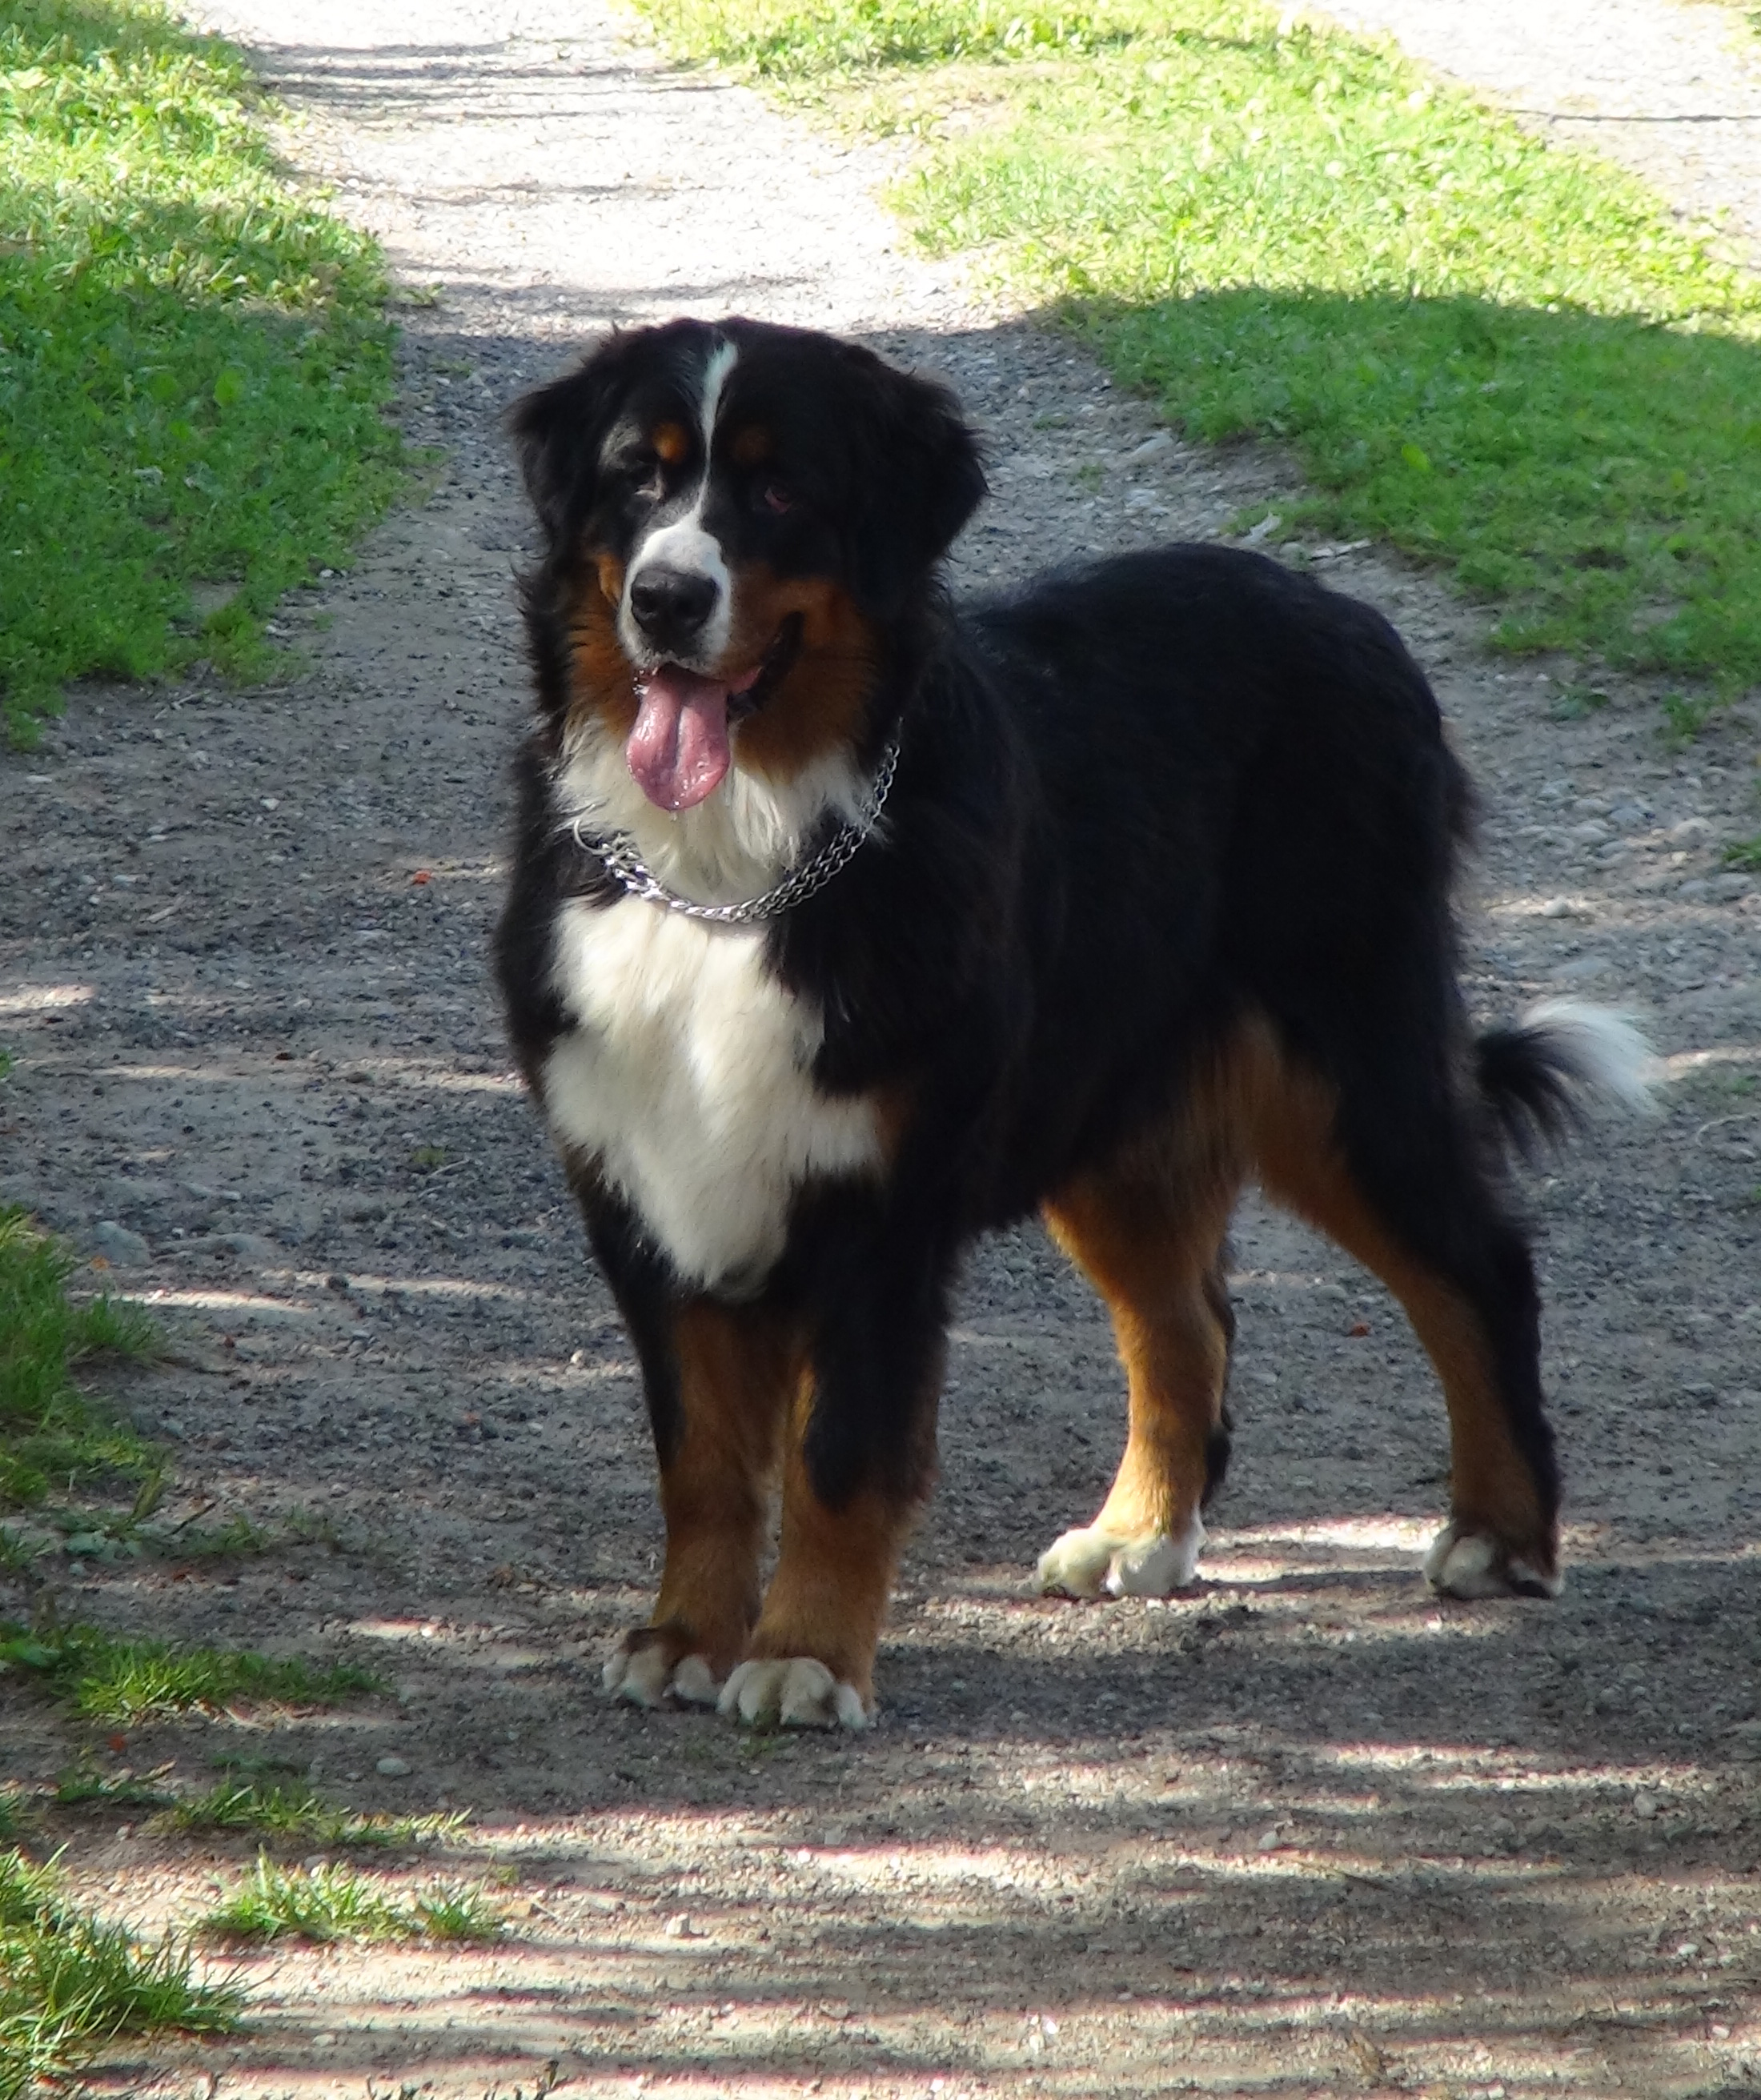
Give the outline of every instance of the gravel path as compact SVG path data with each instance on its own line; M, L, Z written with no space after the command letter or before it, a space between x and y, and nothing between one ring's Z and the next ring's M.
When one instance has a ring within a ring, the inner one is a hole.
M1394 615L1428 665L1487 801L1469 957L1476 1003L1490 1013L1565 989L1626 1000L1649 1015L1673 1079L1654 1122L1604 1129L1530 1185L1549 1298L1549 1372L1568 1465L1569 1588L1557 1605L1438 1606L1415 1569L1443 1498L1441 1407L1399 1317L1357 1271L1258 1208L1239 1232L1238 1456L1199 1590L1169 1604L1080 1609L1023 1595L1036 1551L1097 1499L1117 1448L1119 1383L1104 1322L1035 1233L1000 1240L975 1263L954 1347L940 1494L908 1560L880 1664L881 1724L863 1742L745 1740L711 1720L606 1706L594 1692L603 1648L642 1608L659 1535L634 1370L501 1043L483 953L500 882L504 768L524 705L510 585L526 532L496 418L604 320L734 307L850 329L951 377L987 433L997 494L959 551L966 580L1163 536L1206 536L1290 484L1276 454L1181 444L1067 347L964 300L958 276L911 260L867 194L879 159L833 149L737 89L667 73L592 7L241 0L218 12L301 112L287 150L385 236L410 294L404 416L415 440L445 448L432 491L280 615L308 667L276 690L86 689L38 755L0 765L0 836L20 841L0 905L0 1030L20 1061L6 1089L0 1191L78 1236L174 1326L180 1360L122 1392L176 1446L172 1520L252 1513L276 1542L230 1562L47 1564L60 1615L370 1659L395 1688L329 1716L265 1715L157 1728L83 1754L200 1786L223 1754L305 1771L356 1807L474 1809L446 1871L504 1877L510 1936L482 1953L278 1952L244 1963L263 2013L249 2036L117 2071L119 2090L359 2096L367 2079L461 2096L533 2080L554 2057L571 2093L1728 2094L1761 2080L1758 1604L1761 896L1715 863L1719 842L1753 827L1753 724L1740 714L1680 757L1657 743L1656 689L1616 681L1596 715L1554 721L1549 696L1580 667L1490 659L1480 615L1373 549L1286 546ZM160 1837L117 1811L62 1819L79 1886L147 1922L200 1909L250 1847ZM0 1775L45 1780L82 1749L48 1706L14 1695L0 1711Z
M1600 152L1647 179L1688 221L1719 228L1727 252L1754 267L1761 264L1761 41L1736 9L1707 0L1340 0L1324 11L1348 27L1391 33L1414 55L1495 99L1550 135Z

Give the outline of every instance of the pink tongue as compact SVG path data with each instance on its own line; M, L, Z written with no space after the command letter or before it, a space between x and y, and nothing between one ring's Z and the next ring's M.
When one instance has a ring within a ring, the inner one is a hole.
M730 761L727 725L728 684L692 673L675 664L663 664L647 675L641 692L638 717L625 747L629 770L652 803L674 813L699 804L714 790L727 770Z

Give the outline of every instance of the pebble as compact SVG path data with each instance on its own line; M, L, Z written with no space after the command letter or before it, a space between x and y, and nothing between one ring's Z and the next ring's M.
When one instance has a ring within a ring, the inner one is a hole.
M265 1263L276 1258L282 1251L276 1242L263 1236L239 1231L215 1236L214 1243L246 1260Z
M136 1266L149 1262L152 1255L146 1238L114 1220L108 1220L99 1222L91 1233L91 1242L95 1251L102 1255L114 1266Z
M1633 1813L1640 1820L1648 1821L1656 1820L1662 1805L1660 1798L1653 1793L1641 1791L1635 1794L1632 1804Z
M410 1763L397 1755L385 1755L376 1761L375 1770L381 1776L401 1777L408 1776L413 1769Z

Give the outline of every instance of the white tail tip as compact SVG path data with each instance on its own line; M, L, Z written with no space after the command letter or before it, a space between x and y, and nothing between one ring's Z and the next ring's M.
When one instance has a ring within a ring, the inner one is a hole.
M1522 1027L1546 1034L1557 1048L1559 1065L1584 1089L1626 1110L1644 1113L1655 1110L1654 1090L1662 1077L1662 1064L1630 1016L1617 1010L1569 999L1550 999L1534 1004L1522 1015Z

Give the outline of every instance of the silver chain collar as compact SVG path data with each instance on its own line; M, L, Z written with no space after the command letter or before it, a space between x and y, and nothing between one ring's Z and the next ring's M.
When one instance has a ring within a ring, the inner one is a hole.
M703 904L670 889L653 875L628 834L619 832L602 836L583 832L584 818L576 817L569 827L579 847L598 858L629 895L696 920L725 924L748 924L778 916L819 893L852 859L877 823L893 783L900 753L900 737L897 732L885 748L857 818L843 823L818 853L795 867L772 888L757 896L728 904Z

